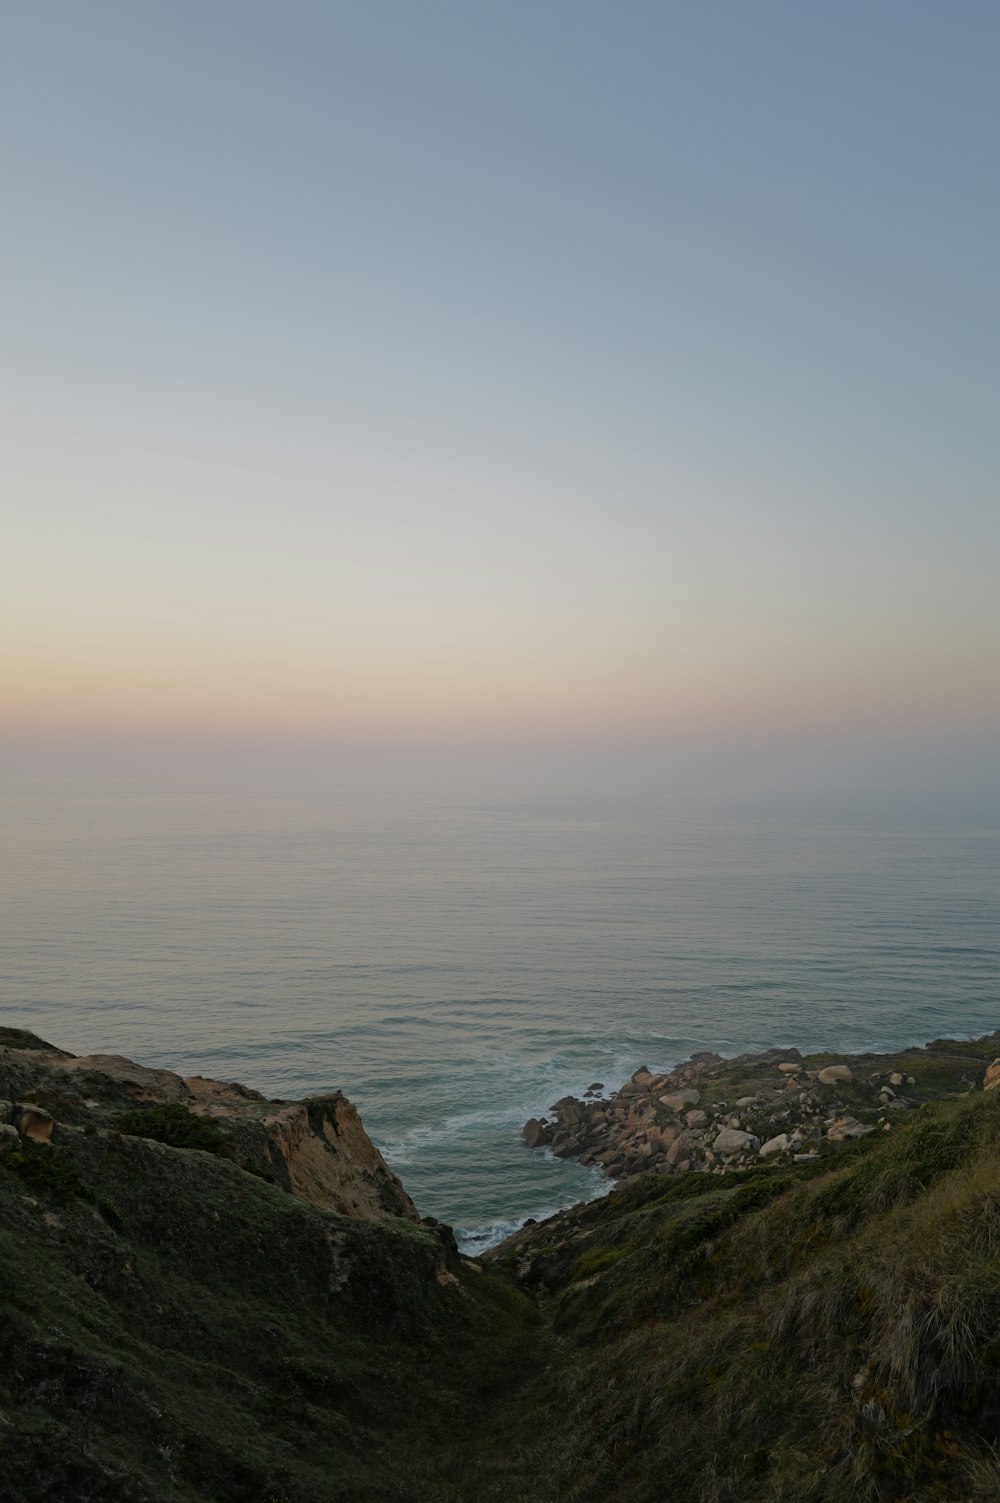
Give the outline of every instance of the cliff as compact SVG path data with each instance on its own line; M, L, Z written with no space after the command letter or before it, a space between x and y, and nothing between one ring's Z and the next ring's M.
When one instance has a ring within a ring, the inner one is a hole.
M340 1091L301 1102L273 1101L244 1086L200 1077L183 1078L168 1070L145 1067L122 1057L109 1055L73 1056L24 1031L0 1029L0 1100L35 1109L26 1132L37 1140L45 1140L58 1123L60 1140L79 1132L118 1130L124 1125L131 1134L183 1145L186 1137L197 1147L195 1128L185 1120L188 1115L216 1130L220 1148L239 1166L316 1205L350 1216L376 1218L391 1215L418 1222L420 1213L368 1137L355 1108Z
M419 1222L405 1197L391 1214L378 1158L346 1104L270 1103L241 1087L193 1081L115 1060L74 1060L31 1036L7 1034L2 1056L9 1120L0 1126L0 1494L3 1503L514 1503L935 1503L986 1503L1000 1496L1000 1128L995 1038L908 1052L907 1104L878 1125L877 1065L852 1065L852 1080L808 1081L828 1064L766 1057L708 1064L707 1105L746 1099L770 1113L780 1063L795 1063L801 1089L875 1118L873 1132L819 1142L815 1154L721 1155L702 1172L639 1171L606 1198L531 1226L477 1263L459 1256L446 1228ZM753 1077L763 1092L734 1096Z

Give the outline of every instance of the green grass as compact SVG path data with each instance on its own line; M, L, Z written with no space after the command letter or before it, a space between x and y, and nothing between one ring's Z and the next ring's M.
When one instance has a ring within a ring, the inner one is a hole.
M243 1172L218 1152L188 1153L190 1113L159 1115L160 1137L140 1110L123 1133L80 1133L0 1159L0 1498L5 1503L492 1503L882 1503L995 1503L1000 1485L1000 1093L926 1106L815 1165L768 1165L737 1175L648 1176L543 1225L500 1264L471 1268L426 1230L401 1221L370 1223L324 1213Z
M600 1280L582 1289L571 1268L551 1267L543 1288L551 1317L572 1353L553 1409L573 1416L549 1462L550 1495L570 1503L605 1498L621 1503L654 1503L667 1477L676 1503L844 1503L856 1499L962 1503L999 1496L1000 1366L1000 1100L981 1096L916 1112L891 1134L871 1139L820 1167L728 1184L715 1179L702 1195L615 1196L577 1242L576 1269L614 1245L615 1231L628 1239L629 1257L606 1264Z

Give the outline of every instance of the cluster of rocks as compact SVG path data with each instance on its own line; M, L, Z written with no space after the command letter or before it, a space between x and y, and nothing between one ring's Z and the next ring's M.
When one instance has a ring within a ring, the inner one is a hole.
M826 1055L804 1059L797 1049L778 1049L728 1060L712 1052L700 1052L668 1072L655 1074L643 1066L616 1092L598 1097L596 1084L581 1098L566 1096L550 1107L550 1116L530 1119L522 1130L526 1145L597 1167L616 1180L646 1173L672 1175L695 1171L723 1173L764 1160L810 1161L842 1144L878 1130L889 1131L895 1118L933 1095L953 1095L981 1080L987 1089L1000 1085L1000 1059L983 1075L980 1060L975 1081L966 1074L946 1082L951 1089L918 1087L917 1077L893 1064L898 1057L868 1055L832 1060Z

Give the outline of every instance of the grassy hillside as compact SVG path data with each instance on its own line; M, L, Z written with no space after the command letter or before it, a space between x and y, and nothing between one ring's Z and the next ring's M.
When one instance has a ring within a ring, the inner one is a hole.
M0 1160L0 1496L7 1503L82 1503L86 1500L232 1500L236 1503L352 1503L356 1499L416 1501L429 1495L420 1473L434 1478L434 1457L473 1442L496 1391L515 1383L522 1349L539 1335L532 1303L505 1279L466 1268L434 1232L402 1221L374 1223L320 1212L208 1152L104 1134L82 1135L56 1146L29 1146Z
M1000 1497L1000 1092L975 1091L964 1099L923 1105L884 1130L809 1164L764 1165L735 1175L645 1176L604 1199L528 1229L481 1266L458 1257L444 1229L334 1215L286 1194L213 1150L109 1131L61 1130L51 1145L26 1143L0 1156L0 1496L4 1503L201 1503L613 1503L845 1503L851 1499L970 1502Z
M705 1174L666 1181L652 1177L532 1233L504 1259L536 1296L564 1345L559 1375L546 1388L546 1407L563 1418L545 1467L549 1496L569 1500L696 1503L857 1500L995 1500L1000 1494L1000 1100L994 1092L921 1108L889 1135L865 1139L816 1166L756 1170L723 1179Z

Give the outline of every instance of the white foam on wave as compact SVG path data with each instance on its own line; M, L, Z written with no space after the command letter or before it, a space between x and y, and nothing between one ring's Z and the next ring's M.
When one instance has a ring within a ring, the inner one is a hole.
M457 1140L470 1130L479 1127L509 1127L514 1119L509 1107L502 1109L486 1109L449 1116L437 1123L415 1125L395 1137L377 1139L377 1145L387 1161L394 1165L410 1163L422 1151L446 1145Z
M573 1199L564 1199L559 1203L507 1218L498 1218L479 1226L464 1228L455 1227L455 1235L460 1251L467 1256L475 1257L489 1250L523 1227L530 1220L541 1222L573 1205L602 1198L614 1189L614 1182L596 1171L593 1182L593 1193Z

